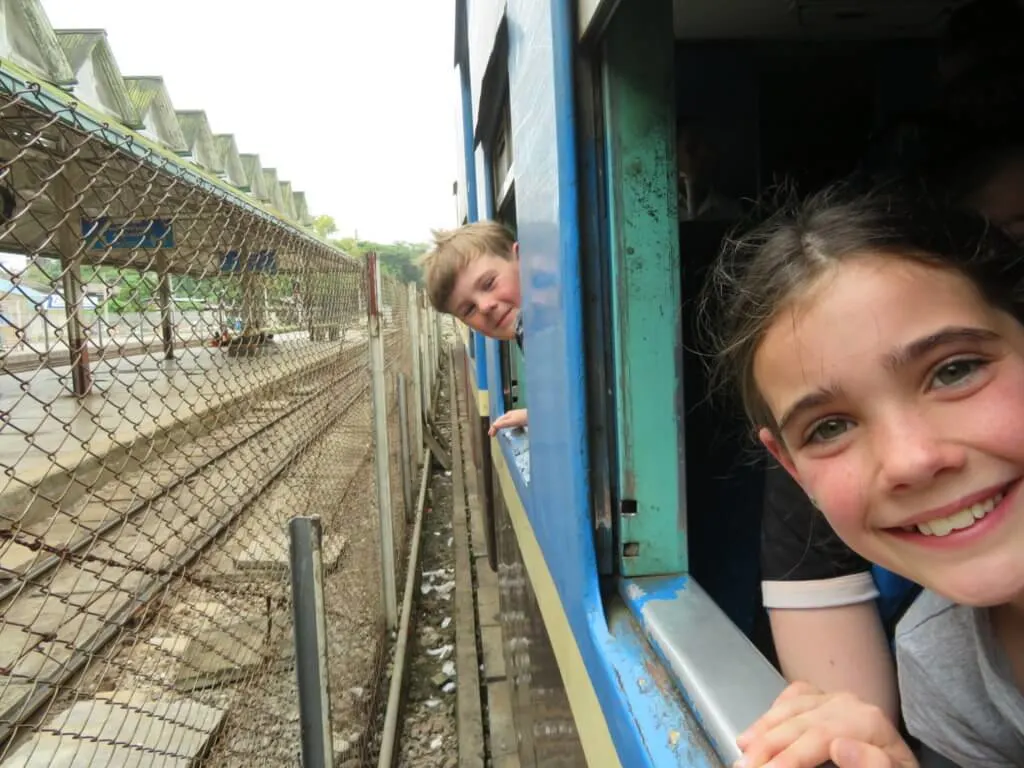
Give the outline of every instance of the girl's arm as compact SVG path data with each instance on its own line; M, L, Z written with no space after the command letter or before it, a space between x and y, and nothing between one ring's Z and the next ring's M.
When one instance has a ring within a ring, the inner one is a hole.
M864 703L849 693L824 693L805 683L797 683L786 689L773 704L772 708L736 740L744 756L736 765L745 768L759 768L770 764L771 768L814 768L831 759L838 768L919 768L918 762L890 719L876 706Z
M895 666L875 601L832 608L798 609L770 609L769 614L775 647L786 680L807 682L827 693L848 691L863 701L876 706L893 722L897 722L899 714Z

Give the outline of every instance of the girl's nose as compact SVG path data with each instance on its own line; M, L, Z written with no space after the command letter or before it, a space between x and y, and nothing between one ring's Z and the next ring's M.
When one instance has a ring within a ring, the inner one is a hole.
M883 479L891 490L902 490L916 487L929 482L942 472L962 468L965 458L964 451L959 445L946 439L934 427L923 414L908 411L895 415L878 428L877 448Z

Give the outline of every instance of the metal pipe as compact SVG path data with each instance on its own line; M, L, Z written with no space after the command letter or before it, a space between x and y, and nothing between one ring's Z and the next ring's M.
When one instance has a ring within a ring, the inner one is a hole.
M419 556L422 526L428 478L431 467L430 454L427 452L422 471L418 498L416 505L415 518L400 622L398 632L392 673L378 762L378 768L392 768L402 690L409 640L412 605L419 574Z
M406 379L404 374L400 373L396 376L400 429L400 459L403 488L403 511L405 520L408 521L413 515L412 480L415 470L412 464L411 449L409 436L408 412Z
M320 517L294 517L289 521L290 551L296 668L300 716L302 763L305 768L333 768L333 739L331 723L326 625L323 592L322 544Z

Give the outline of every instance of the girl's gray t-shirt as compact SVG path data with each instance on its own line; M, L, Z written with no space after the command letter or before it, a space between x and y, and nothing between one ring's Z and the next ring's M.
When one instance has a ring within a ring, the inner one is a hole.
M926 745L962 768L1015 768L1024 765L1024 696L1015 683L1009 659L994 637L988 610L959 605L925 590L898 623L895 637L902 708L908 731Z

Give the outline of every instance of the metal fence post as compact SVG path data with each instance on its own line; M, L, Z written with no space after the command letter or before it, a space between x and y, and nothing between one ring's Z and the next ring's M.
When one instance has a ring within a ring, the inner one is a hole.
M435 354L436 355L438 371L438 375L440 375L441 365L442 330L442 317L440 313L434 313L434 320Z
M381 282L376 253L370 252L366 258L369 352L371 375L376 478L379 524L382 600L385 610L386 628L393 631L397 626L397 598L393 522L392 514L385 377L384 339L381 333L380 312Z
M436 342L434 334L434 319L435 313L428 309L427 322L428 346L429 353L428 360L428 392L432 401L437 373L437 357Z
M420 364L422 369L421 378L423 414L433 416L433 405L431 401L430 381L429 348L429 338L427 330L429 326L429 307L424 307L421 317L421 322L419 327L421 355Z
M409 332L412 346L413 404L414 415L413 438L413 452L414 464L418 466L423 456L424 445L423 428L424 412L425 408L422 396L422 352L420 330L419 294L415 284L409 284L409 311L410 325Z
M402 475L404 510L406 520L412 519L414 513L412 493L412 484L413 468L411 462L411 455L409 439L408 410L406 392L406 379L404 374L400 373L397 376L397 385L400 429L401 471Z
M322 531L319 517L294 517L289 522L291 576L296 666L300 719L302 764L304 768L333 768L333 737L331 723L326 623L323 593L322 542Z
M83 257L82 238L78 230L80 211L77 206L76 191L72 184L73 169L69 166L64 166L55 186L55 201L67 217L57 233L56 239L62 273L61 278L64 297L68 352L72 376L73 394L80 397L92 393L92 375L86 330L83 315L84 310L81 271ZM61 154L70 154L72 150L66 141L60 141Z
M157 258L158 272L158 303L161 319L161 333L164 358L168 360L174 359L174 331L172 293L171 276L168 270L167 257L160 254Z

